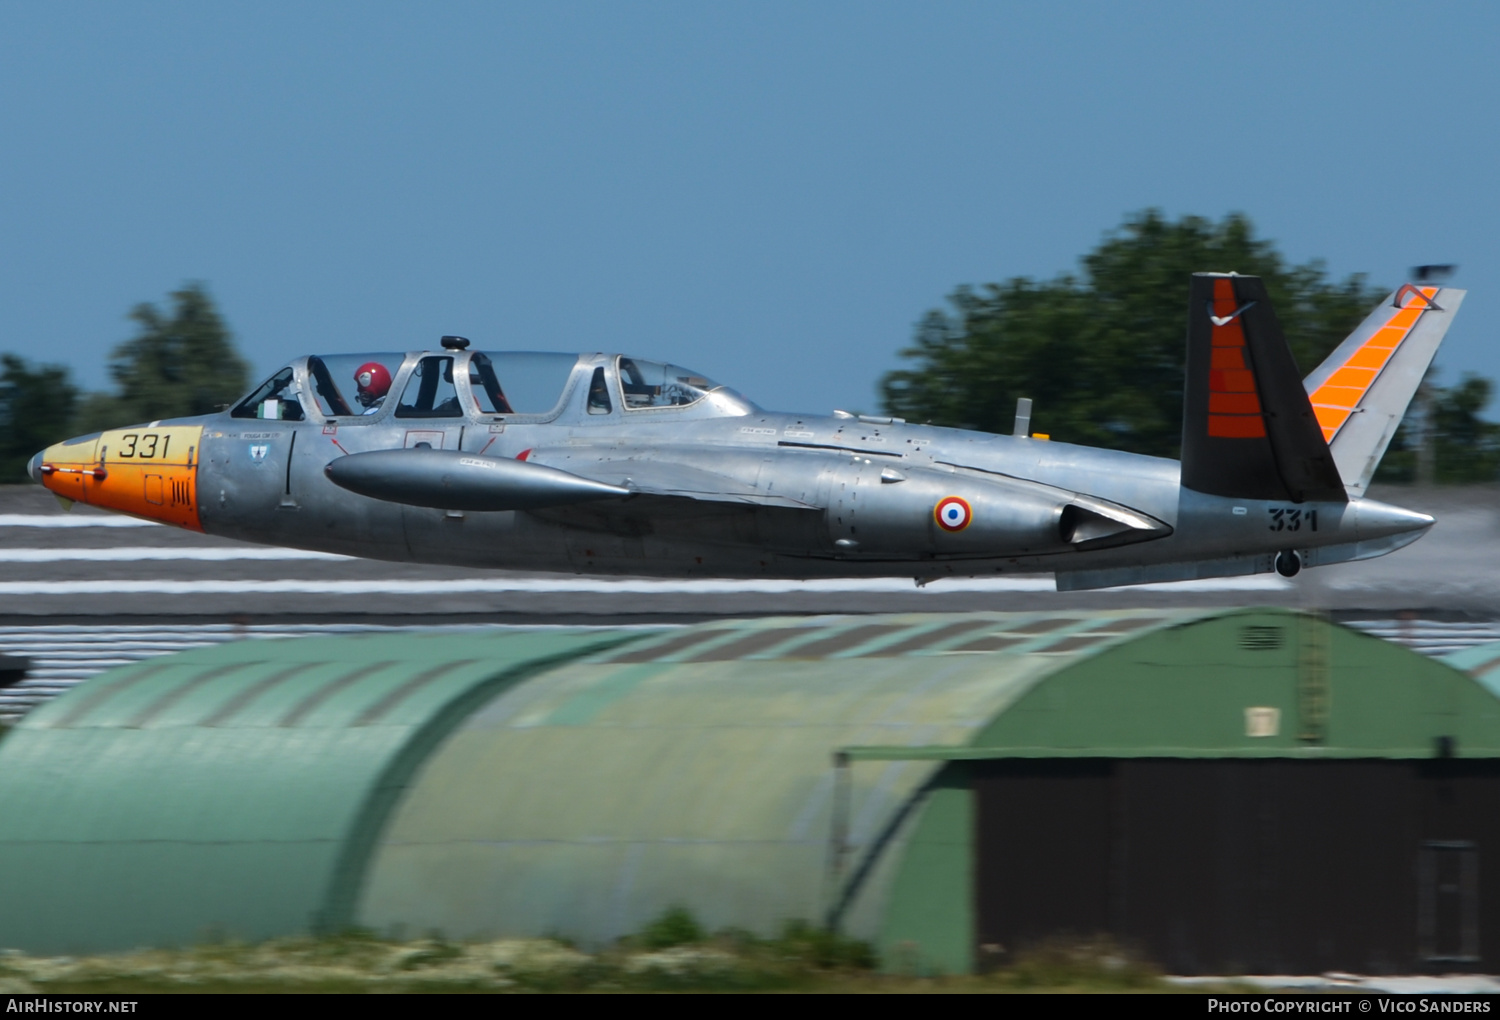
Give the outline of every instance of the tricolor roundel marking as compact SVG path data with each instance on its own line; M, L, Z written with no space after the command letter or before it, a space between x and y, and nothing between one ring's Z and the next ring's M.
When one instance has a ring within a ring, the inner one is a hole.
M950 496L944 498L937 503L934 510L934 518L939 527L948 532L959 532L968 527L972 520L973 514L970 504L959 496Z

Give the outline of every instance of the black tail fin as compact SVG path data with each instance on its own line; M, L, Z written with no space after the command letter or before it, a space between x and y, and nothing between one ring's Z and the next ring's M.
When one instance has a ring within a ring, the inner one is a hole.
M1206 273L1193 275L1191 286L1182 446L1182 485L1200 492L1233 498L1301 502L1309 500L1347 500L1346 491L1264 287L1258 277Z

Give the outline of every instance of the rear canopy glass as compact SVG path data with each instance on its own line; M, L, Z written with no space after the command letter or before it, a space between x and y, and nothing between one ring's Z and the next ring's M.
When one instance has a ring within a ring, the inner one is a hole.
M481 413L486 415L543 414L553 410L560 402L578 357L572 354L537 352L475 352L470 361L469 374L470 386Z
M632 409L686 406L696 402L719 385L701 374L680 366L624 357L618 360L619 375L625 408Z
M446 355L429 355L419 361L406 386L395 413L397 417L461 417L463 413L459 406L453 375L454 357Z

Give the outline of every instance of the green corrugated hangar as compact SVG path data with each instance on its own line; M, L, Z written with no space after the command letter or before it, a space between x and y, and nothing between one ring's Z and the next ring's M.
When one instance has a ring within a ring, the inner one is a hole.
M453 938L564 935L597 946L637 929L671 905L688 906L704 924L771 932L789 918L825 923L876 943L888 967L955 972L989 968L1049 935L1110 933L1177 973L1455 970L1500 964L1500 881L1478 882L1481 848L1500 846L1500 649L1446 664L1312 616L1278 610L878 616L719 622L668 630L556 630L245 641L115 668L33 712L0 745L0 945L40 953L71 953L360 927L400 936L437 930Z

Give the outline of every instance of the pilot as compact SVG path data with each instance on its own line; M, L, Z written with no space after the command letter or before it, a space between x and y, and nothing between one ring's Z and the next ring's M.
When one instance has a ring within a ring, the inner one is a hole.
M366 409L361 413L367 415L378 411L391 386L391 377L389 371L380 363L371 362L360 365L354 376L357 386L357 400Z
M588 394L587 409L589 414L609 414L613 411L607 388L603 368L595 368Z

